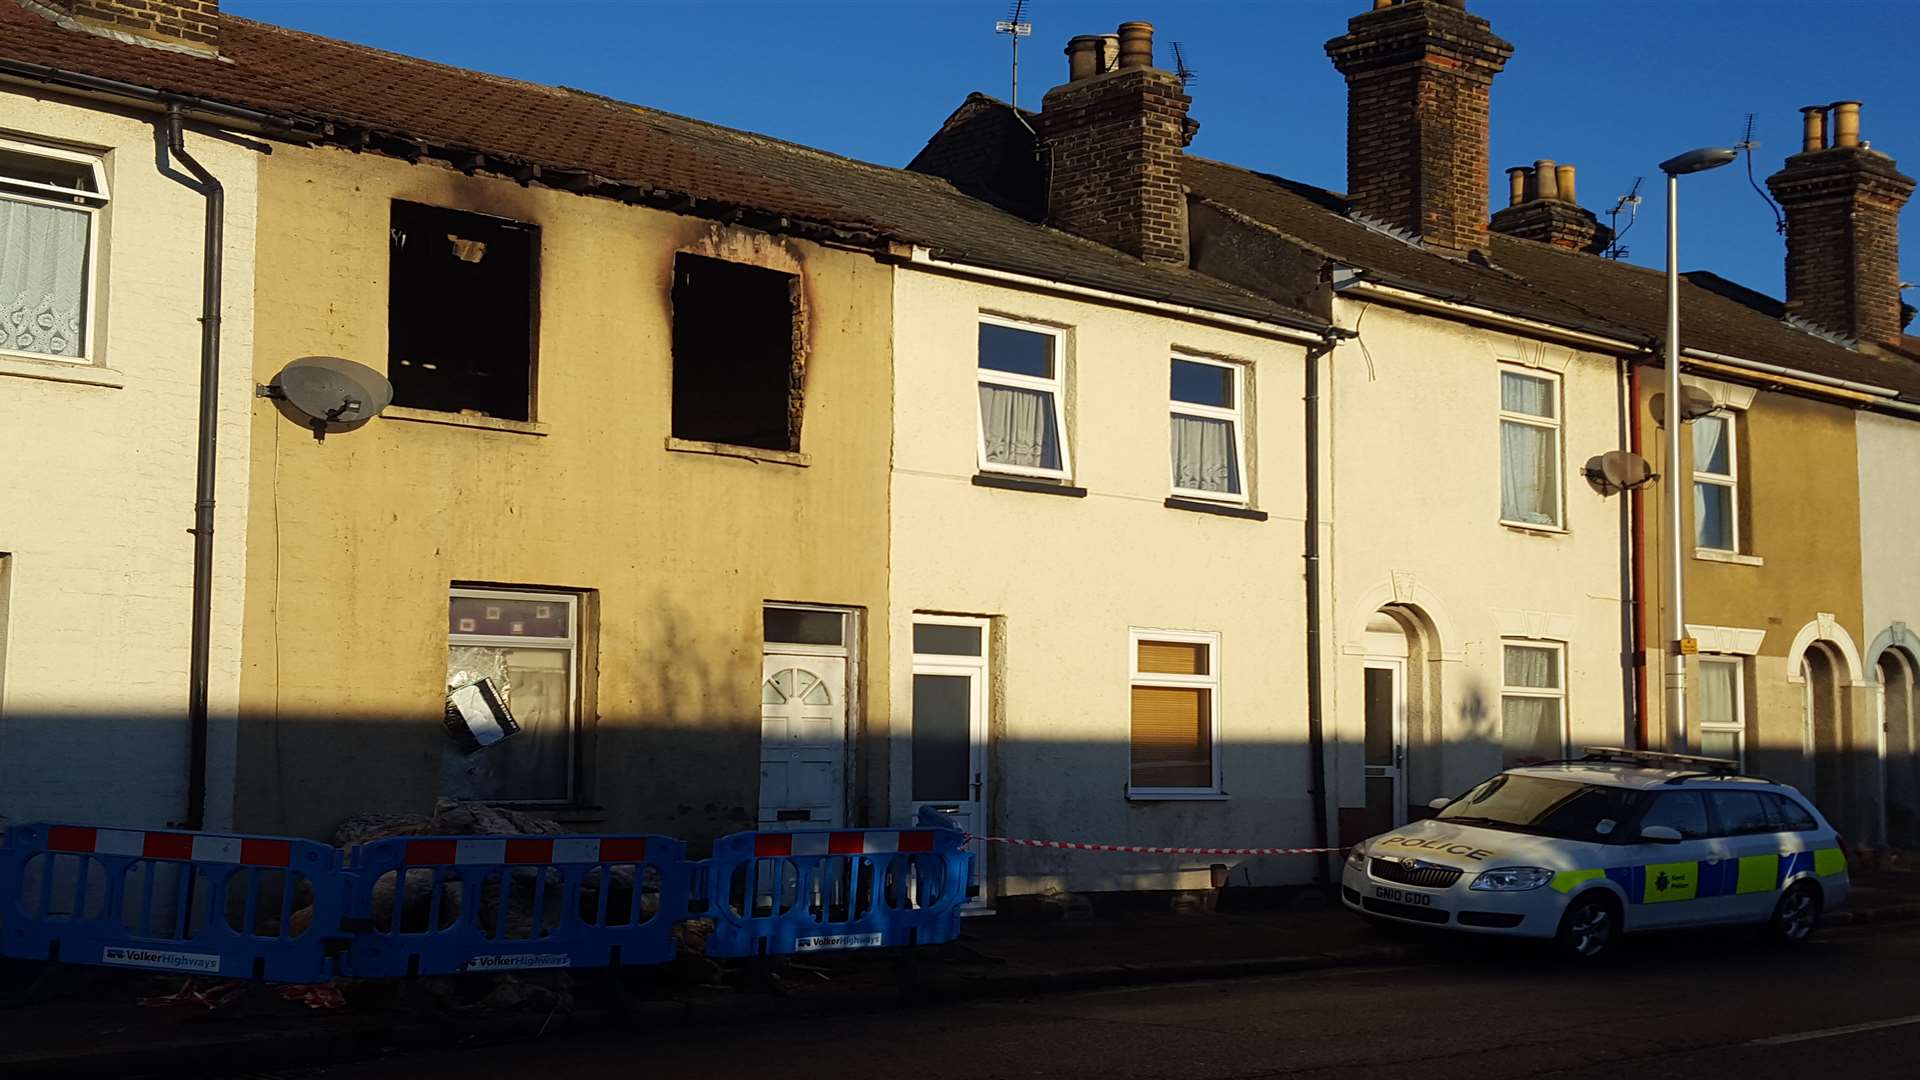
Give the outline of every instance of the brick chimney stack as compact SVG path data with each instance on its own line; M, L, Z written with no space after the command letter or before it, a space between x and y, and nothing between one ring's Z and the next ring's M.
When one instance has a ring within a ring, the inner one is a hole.
M1070 81L1046 92L1036 130L1051 151L1047 220L1065 230L1147 260L1184 266L1188 264L1186 196L1180 173L1181 152L1198 126L1186 119L1190 100L1179 77L1153 66L1153 26L1143 22L1121 23L1116 39L1098 35L1077 36L1067 45Z
M1493 215L1490 226L1494 232L1550 243L1573 251L1597 253L1605 249L1613 237L1612 230L1598 223L1596 215L1578 205L1575 188L1576 174L1574 166L1541 159L1531 167L1515 167L1507 170L1510 186L1510 204Z
M1419 235L1428 244L1460 252L1486 251L1489 193L1489 89L1511 55L1513 46L1491 33L1488 22L1465 11L1465 0L1372 0L1372 10L1349 19L1347 34L1326 42L1326 52L1348 82L1348 194L1355 213Z
M144 44L207 55L217 55L219 40L219 0L20 0L23 6L38 10L64 26Z
M1915 189L1915 181L1899 172L1892 157L1870 148L1860 137L1860 102L1803 108L1803 151L1791 157L1766 183L1785 212L1787 227L1786 310L1827 330L1874 344L1898 344L1904 322L1900 292L1898 216ZM1827 120L1832 113L1831 137Z

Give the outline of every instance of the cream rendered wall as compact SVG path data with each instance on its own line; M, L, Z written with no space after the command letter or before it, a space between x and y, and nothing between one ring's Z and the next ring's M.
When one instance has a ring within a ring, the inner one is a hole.
M111 201L101 220L96 365L85 367L0 354L0 552L10 553L11 593L0 630L0 815L17 821L45 818L153 827L180 820L186 809L189 739L186 716L190 628L204 206L201 195L156 171L154 126L141 119L39 97L0 93L0 132L8 137L98 151L105 156ZM207 825L218 829L230 822L247 502L248 412L252 386L252 300L257 154L189 131L186 147L224 184L227 193L222 362L210 699L212 719Z
M895 386L890 597L895 723L891 799L895 820L905 820L911 801L912 620L916 610L994 617L988 827L999 835L1160 845L1307 845L1312 838L1305 710L1301 397L1303 346L1165 317L904 269L895 281ZM1068 342L1067 419L1074 483L1089 489L1085 499L972 486L977 469L977 318L984 312L1064 327ZM1221 759L1226 799L1214 801L1129 801L1129 627L1220 632ZM1272 515L1262 522L1169 509L1169 362L1175 349L1251 364L1248 448L1254 505ZM1209 863L1231 863L1234 883L1270 884L1308 880L1311 861L1077 853L995 847L989 851L989 887L1001 895L1067 890L1186 888L1206 884Z
M1907 648L1920 648L1920 569L1916 569L1916 538L1920 538L1920 501L1913 496L1920 491L1920 422L1859 411L1855 416L1860 488L1864 630L1870 654L1898 635L1886 633L1899 622L1908 626ZM1875 656L1864 658L1871 665Z
M1456 794L1501 768L1502 639L1556 640L1565 643L1570 745L1619 745L1627 725L1622 666L1621 496L1603 497L1580 474L1588 457L1621 446L1618 377L1613 359L1342 297L1334 309L1336 323L1361 333L1331 356L1330 480L1326 494L1331 535L1333 594L1326 631L1334 672L1328 706L1337 793L1350 832L1360 827L1353 808L1362 806L1365 629L1370 616L1385 603L1415 608L1437 639L1437 656L1409 662L1408 680L1438 684L1438 704L1409 718L1408 803L1419 807L1435 796ZM1501 524L1500 367L1510 363L1561 377L1564 532L1516 528Z

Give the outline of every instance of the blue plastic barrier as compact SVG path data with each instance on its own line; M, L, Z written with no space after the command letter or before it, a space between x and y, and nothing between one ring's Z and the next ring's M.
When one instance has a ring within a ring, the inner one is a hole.
M708 870L708 913L716 922L706 955L725 958L794 954L828 950L905 946L952 941L959 933L959 909L965 902L972 856L960 831L943 828L738 832L716 842Z
M672 924L685 916L691 876L683 842L660 836L570 836L391 837L355 846L346 856L349 885L345 924L354 931L344 970L354 977L429 975L530 969L655 964L672 959L676 948Z
M9 827L0 859L0 953L8 957L298 983L331 980L344 889L335 850L328 845L298 839L128 830L38 823Z

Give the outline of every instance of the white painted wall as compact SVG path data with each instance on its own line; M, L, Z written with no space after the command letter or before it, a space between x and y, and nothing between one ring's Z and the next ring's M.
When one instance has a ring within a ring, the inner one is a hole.
M1501 639L1531 637L1565 642L1571 745L1618 745L1625 736L1626 699L1621 666L1621 497L1599 495L1580 474L1588 457L1622 446L1616 367L1611 359L1345 297L1336 300L1335 320L1362 335L1332 355L1329 510L1334 591L1327 629L1335 671L1329 703L1331 733L1337 744L1336 788L1343 808L1365 805L1362 776L1364 628L1373 612L1393 601L1418 607L1439 637L1439 759L1431 746L1410 748L1408 801L1417 807L1435 796L1456 794L1501 768ZM1501 524L1500 367L1507 362L1560 375L1562 383L1564 532L1524 530Z
M45 818L153 827L180 819L186 808L188 683L199 356L203 198L156 171L154 127L137 119L8 92L0 94L0 128L8 137L94 149L105 153L112 199L101 223L104 278L94 368L0 355L0 551L8 554L0 626L0 815L16 822ZM189 132L187 147L226 186L227 212L211 682L212 743L207 826L218 829L230 819L245 537L256 176L255 152Z
M904 269L895 276L895 386L890 605L892 672L891 809L903 821L911 801L912 625L915 610L995 617L991 829L1007 836L1156 845L1299 846L1312 841L1305 709L1301 396L1303 346L1149 314ZM1068 425L1075 481L1090 493L1078 498L976 487L977 319L982 311L1049 323L1068 331ZM1129 801L1129 627L1214 631L1221 633L1223 801ZM1254 505L1271 515L1262 522L1169 509L1169 361L1177 348L1251 364L1248 450ZM994 847L989 855L992 887L1002 894L1204 887L1210 862L1231 864L1234 884L1309 881L1311 861L1075 853Z
M1856 414L1861 511L1863 606L1868 647L1896 623L1906 623L1920 646L1920 573L1915 572L1916 538L1920 538L1920 501L1914 498L1920 490L1920 422L1861 411Z

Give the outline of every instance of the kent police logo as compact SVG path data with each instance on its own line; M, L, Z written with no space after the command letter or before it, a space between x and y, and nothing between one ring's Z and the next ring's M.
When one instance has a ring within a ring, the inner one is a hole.
M1664 892L1669 888L1671 881L1667 873L1663 871L1657 875L1655 882L1655 887L1659 892Z

